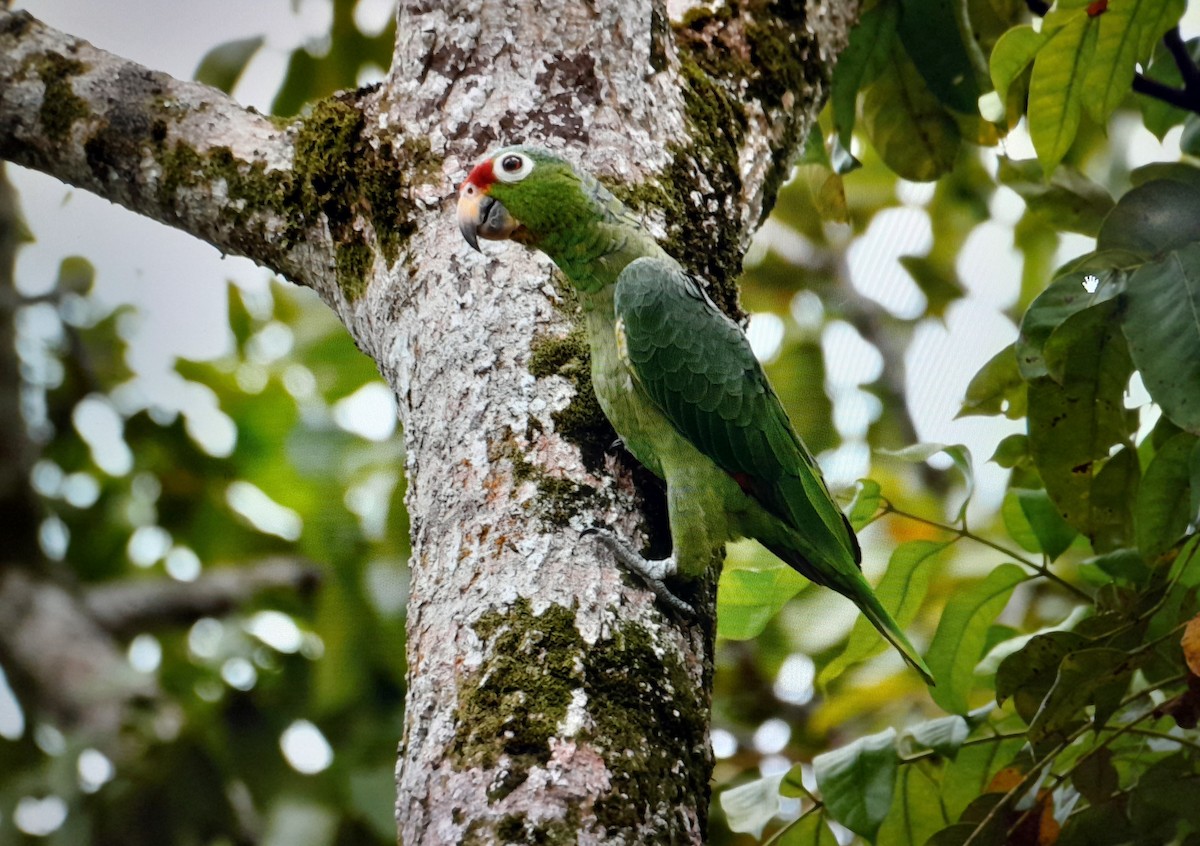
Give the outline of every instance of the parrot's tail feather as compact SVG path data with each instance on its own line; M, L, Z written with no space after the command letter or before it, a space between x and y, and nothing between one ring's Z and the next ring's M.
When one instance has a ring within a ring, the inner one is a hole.
M905 661L920 674L930 687L936 684L932 671L889 613L883 606L857 567L857 560L853 565L848 562L842 566L816 565L808 558L794 546L779 544L764 544L773 553L814 583L833 589L852 601L885 639L895 647Z
M920 673L929 686L935 686L936 682L931 671L918 652L892 618L872 594L868 599L861 599L856 603L862 612L885 639L893 645L908 664Z

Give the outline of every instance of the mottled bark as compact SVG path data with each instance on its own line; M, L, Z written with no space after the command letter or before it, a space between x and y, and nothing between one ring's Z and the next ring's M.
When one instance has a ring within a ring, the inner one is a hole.
M580 530L599 523L637 535L640 501L626 464L604 451L606 426L588 397L585 348L571 331L571 308L546 261L512 246L489 247L484 257L466 250L452 222L453 189L481 153L502 143L529 142L551 145L609 181L649 222L672 252L712 282L717 301L736 311L733 284L748 237L769 206L823 97L833 57L845 42L856 4L748 2L672 26L662 3L551 1L530 8L496 1L433 3L401 2L395 62L382 88L319 103L310 117L282 130L213 92L128 66L15 15L0 13L0 54L23 50L24 59L0 59L0 154L56 174L255 259L319 291L396 392L405 433L413 554L408 627L409 691L397 776L400 835L405 844L521 842L701 843L705 835L711 757L707 739L713 608L711 582L698 598L708 617L697 624L671 619ZM102 92L128 77L151 80L158 93L140 100L150 122L137 142L105 159L137 188L122 188L87 160L87 142L113 124ZM197 152L164 198L162 120L166 138ZM63 115L42 110L51 83L84 103ZM32 37L82 68L50 61L27 58L48 47L22 48ZM254 221L250 239L228 234L245 220ZM287 190L256 193L263 179Z

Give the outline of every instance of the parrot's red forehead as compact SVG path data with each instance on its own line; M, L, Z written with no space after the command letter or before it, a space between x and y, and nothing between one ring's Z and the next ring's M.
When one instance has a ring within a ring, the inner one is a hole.
M477 164L471 171L466 182L473 184L481 189L486 189L496 181L492 162L490 159Z

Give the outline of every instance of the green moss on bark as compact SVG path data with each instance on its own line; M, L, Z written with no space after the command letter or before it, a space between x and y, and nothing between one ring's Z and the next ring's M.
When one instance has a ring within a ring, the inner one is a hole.
M513 478L518 484L530 481L537 486L537 496L528 504L532 513L552 528L564 528L570 525L570 519L589 507L594 507L598 493L595 488L552 475L528 460L516 442L509 440L493 447L490 457L492 461L507 460L511 463Z
M640 624L619 624L612 639L595 645L584 657L585 694L592 708L594 727L589 733L609 764L612 787L595 805L596 818L609 834L632 831L647 822L646 813L665 817L658 838L650 842L668 844L692 843L692 833L672 811L682 806L696 806L701 831L705 830L712 762L708 742L709 707L705 690L696 685L673 653L657 654L651 634Z
M684 666L669 652L658 654L651 633L640 624L617 621L611 638L589 646L575 628L575 612L557 605L536 616L524 597L502 612L486 613L473 627L486 646L487 660L460 686L455 717L458 726L451 752L459 766L500 770L488 798L498 802L526 781L533 767L544 767L550 760L552 738L561 735L572 696L581 693L591 720L578 730L577 741L593 745L604 758L612 784L594 807L597 822L610 834L630 832L648 824L647 814L663 817L659 839L642 842L690 843L692 830L673 812L696 804L702 827L707 806L711 762L708 750L708 705L704 687L694 685ZM516 815L487 828L504 842L556 844L578 832L579 819L533 824Z
M573 691L581 686L580 657L586 647L575 626L575 611L553 604L540 616L534 615L529 600L522 598L504 611L487 613L473 626L481 639L488 641L486 662L460 687L455 717L457 728L450 752L460 766L492 769L504 762L503 774L489 790L489 799L494 802L503 798L526 781L531 767L547 765L551 752L549 743L564 722Z
M30 58L28 66L44 84L45 89L39 112L39 119L47 137L54 142L62 141L69 133L72 126L76 121L87 117L90 113L88 103L75 93L70 81L87 70L85 64L52 51L37 54Z
M575 395L567 406L551 414L556 430L563 438L579 447L584 466L595 473L603 467L605 451L617 438L616 432L605 416L596 397L590 378L590 351L584 327L576 323L566 337L545 336L535 339L532 344L529 371L534 377L541 378L558 375L567 379L575 389Z

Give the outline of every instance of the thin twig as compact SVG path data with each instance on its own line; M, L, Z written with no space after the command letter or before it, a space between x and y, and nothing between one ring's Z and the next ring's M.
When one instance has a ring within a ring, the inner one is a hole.
M1001 553L1036 572L1040 575L1088 602L1092 602L1093 598L1084 591L1061 578L1046 567L1013 550L963 528L952 526L898 509L888 501L884 500L882 507L885 512L943 530L974 541Z

